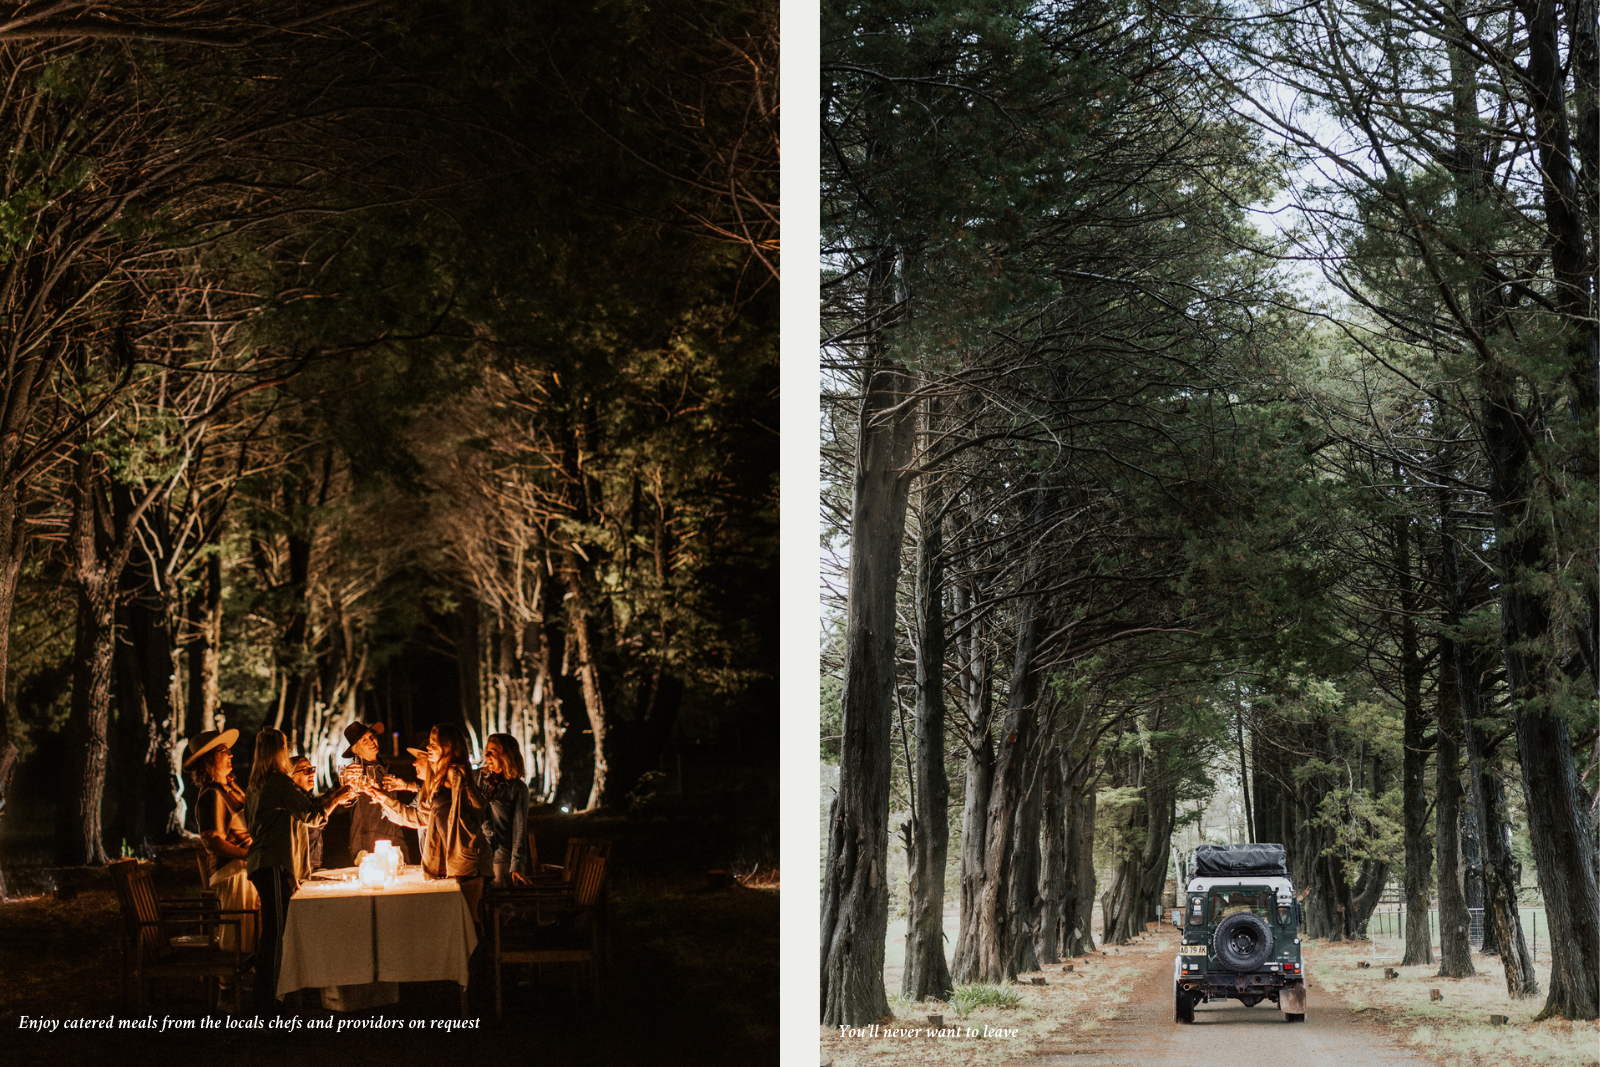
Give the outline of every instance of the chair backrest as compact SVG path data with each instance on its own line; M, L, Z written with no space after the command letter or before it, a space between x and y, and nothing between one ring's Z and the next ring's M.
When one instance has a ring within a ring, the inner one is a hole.
M563 869L563 881L570 883L574 880L585 856L593 855L608 860L612 839L586 838L569 838Z
M608 860L612 843L612 839L606 838L574 838L569 840L583 846L588 853L597 855Z
M214 858L208 849L203 846L196 851L196 858L202 891L209 889L211 878L215 869Z
M530 873L537 875L539 871L539 861L535 832L529 828L526 834Z
M607 862L607 858L590 853L583 857L577 876L574 892L574 901L581 906L589 906L595 904L599 899L604 880L604 873Z
M145 951L154 954L161 954L167 947L159 925L143 925L160 922L160 913L148 872L138 860L130 858L109 864L121 904L126 931L131 944L141 944Z

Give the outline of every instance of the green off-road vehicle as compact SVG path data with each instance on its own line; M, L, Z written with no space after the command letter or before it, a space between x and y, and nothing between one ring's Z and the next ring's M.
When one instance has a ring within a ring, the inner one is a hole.
M1305 979L1298 932L1302 913L1285 865L1285 853L1282 844L1247 844L1224 846L1201 846L1193 853L1193 873L1172 919L1183 933L1174 971L1176 1020L1181 1023L1193 1023L1196 1003L1230 997L1249 1008L1266 999L1277 1003L1287 1022L1302 1022L1305 1016Z

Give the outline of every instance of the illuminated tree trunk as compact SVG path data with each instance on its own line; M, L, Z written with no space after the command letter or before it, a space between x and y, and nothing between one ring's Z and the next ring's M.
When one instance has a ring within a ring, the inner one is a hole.
M219 554L213 553L206 558L200 575L199 591L190 603L190 622L197 635L188 646L188 691L185 730L191 735L206 730L219 730L223 726L219 692L220 657L222 640L222 562Z
M58 856L63 865L107 863L102 812L106 768L115 635L114 618L116 579L103 548L110 539L109 518L101 501L101 478L95 457L84 455L77 460L73 485L73 509L68 541L78 588L72 692L68 728L68 767L58 815Z
M608 768L606 754L607 715L600 683L596 653L591 632L591 621L577 560L569 556L564 563L567 590L568 620L578 655L577 671L592 735L594 766L591 787L585 810L594 810L604 803L606 796Z

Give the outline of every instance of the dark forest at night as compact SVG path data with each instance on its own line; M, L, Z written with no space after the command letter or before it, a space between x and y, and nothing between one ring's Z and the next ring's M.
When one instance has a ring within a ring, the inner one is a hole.
M234 788L246 794L259 734L281 731L286 757L307 756L311 800L327 799L322 866L340 869L362 858L346 825L366 803L347 765L351 746L372 737L373 793L434 798L428 775L449 768L458 806L513 779L535 860L526 878L482 873L521 892L585 893L571 840L605 840L607 933L621 954L684 960L643 929L666 922L741 933L771 977L746 1026L715 1039L748 1051L776 1041L776 894L743 884L777 884L777 5L733 2L563 4L422 0L402 3L23 4L0 13L7 154L0 166L0 791L0 917L7 943L0 1017L14 1031L17 1014L106 1015L128 1001L119 860L147 872L157 894L196 895L199 795L218 747L232 745ZM506 1024L550 996L579 1016L629 994L629 979L596 962L593 1003L560 967L507 969ZM397 1010L416 1016L481 1016L498 1041L486 903L468 993L406 985ZM167 1011L201 1011L202 984L153 984ZM430 848L397 815L395 841L428 874ZM728 979L698 957L684 964L688 988ZM279 1010L325 1015L311 987Z

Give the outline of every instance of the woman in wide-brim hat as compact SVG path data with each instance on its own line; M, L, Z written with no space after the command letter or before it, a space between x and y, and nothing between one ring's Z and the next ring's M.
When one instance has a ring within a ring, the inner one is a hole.
M236 728L222 731L204 731L188 741L182 766L198 790L195 812L208 872L208 886L217 893L222 910L258 912L260 898L248 878L245 861L252 840L243 817L245 795L232 777L233 756L230 748L239 737ZM238 940L243 952L255 951L258 919L246 915L238 928L227 924L221 928L222 948L232 952Z

